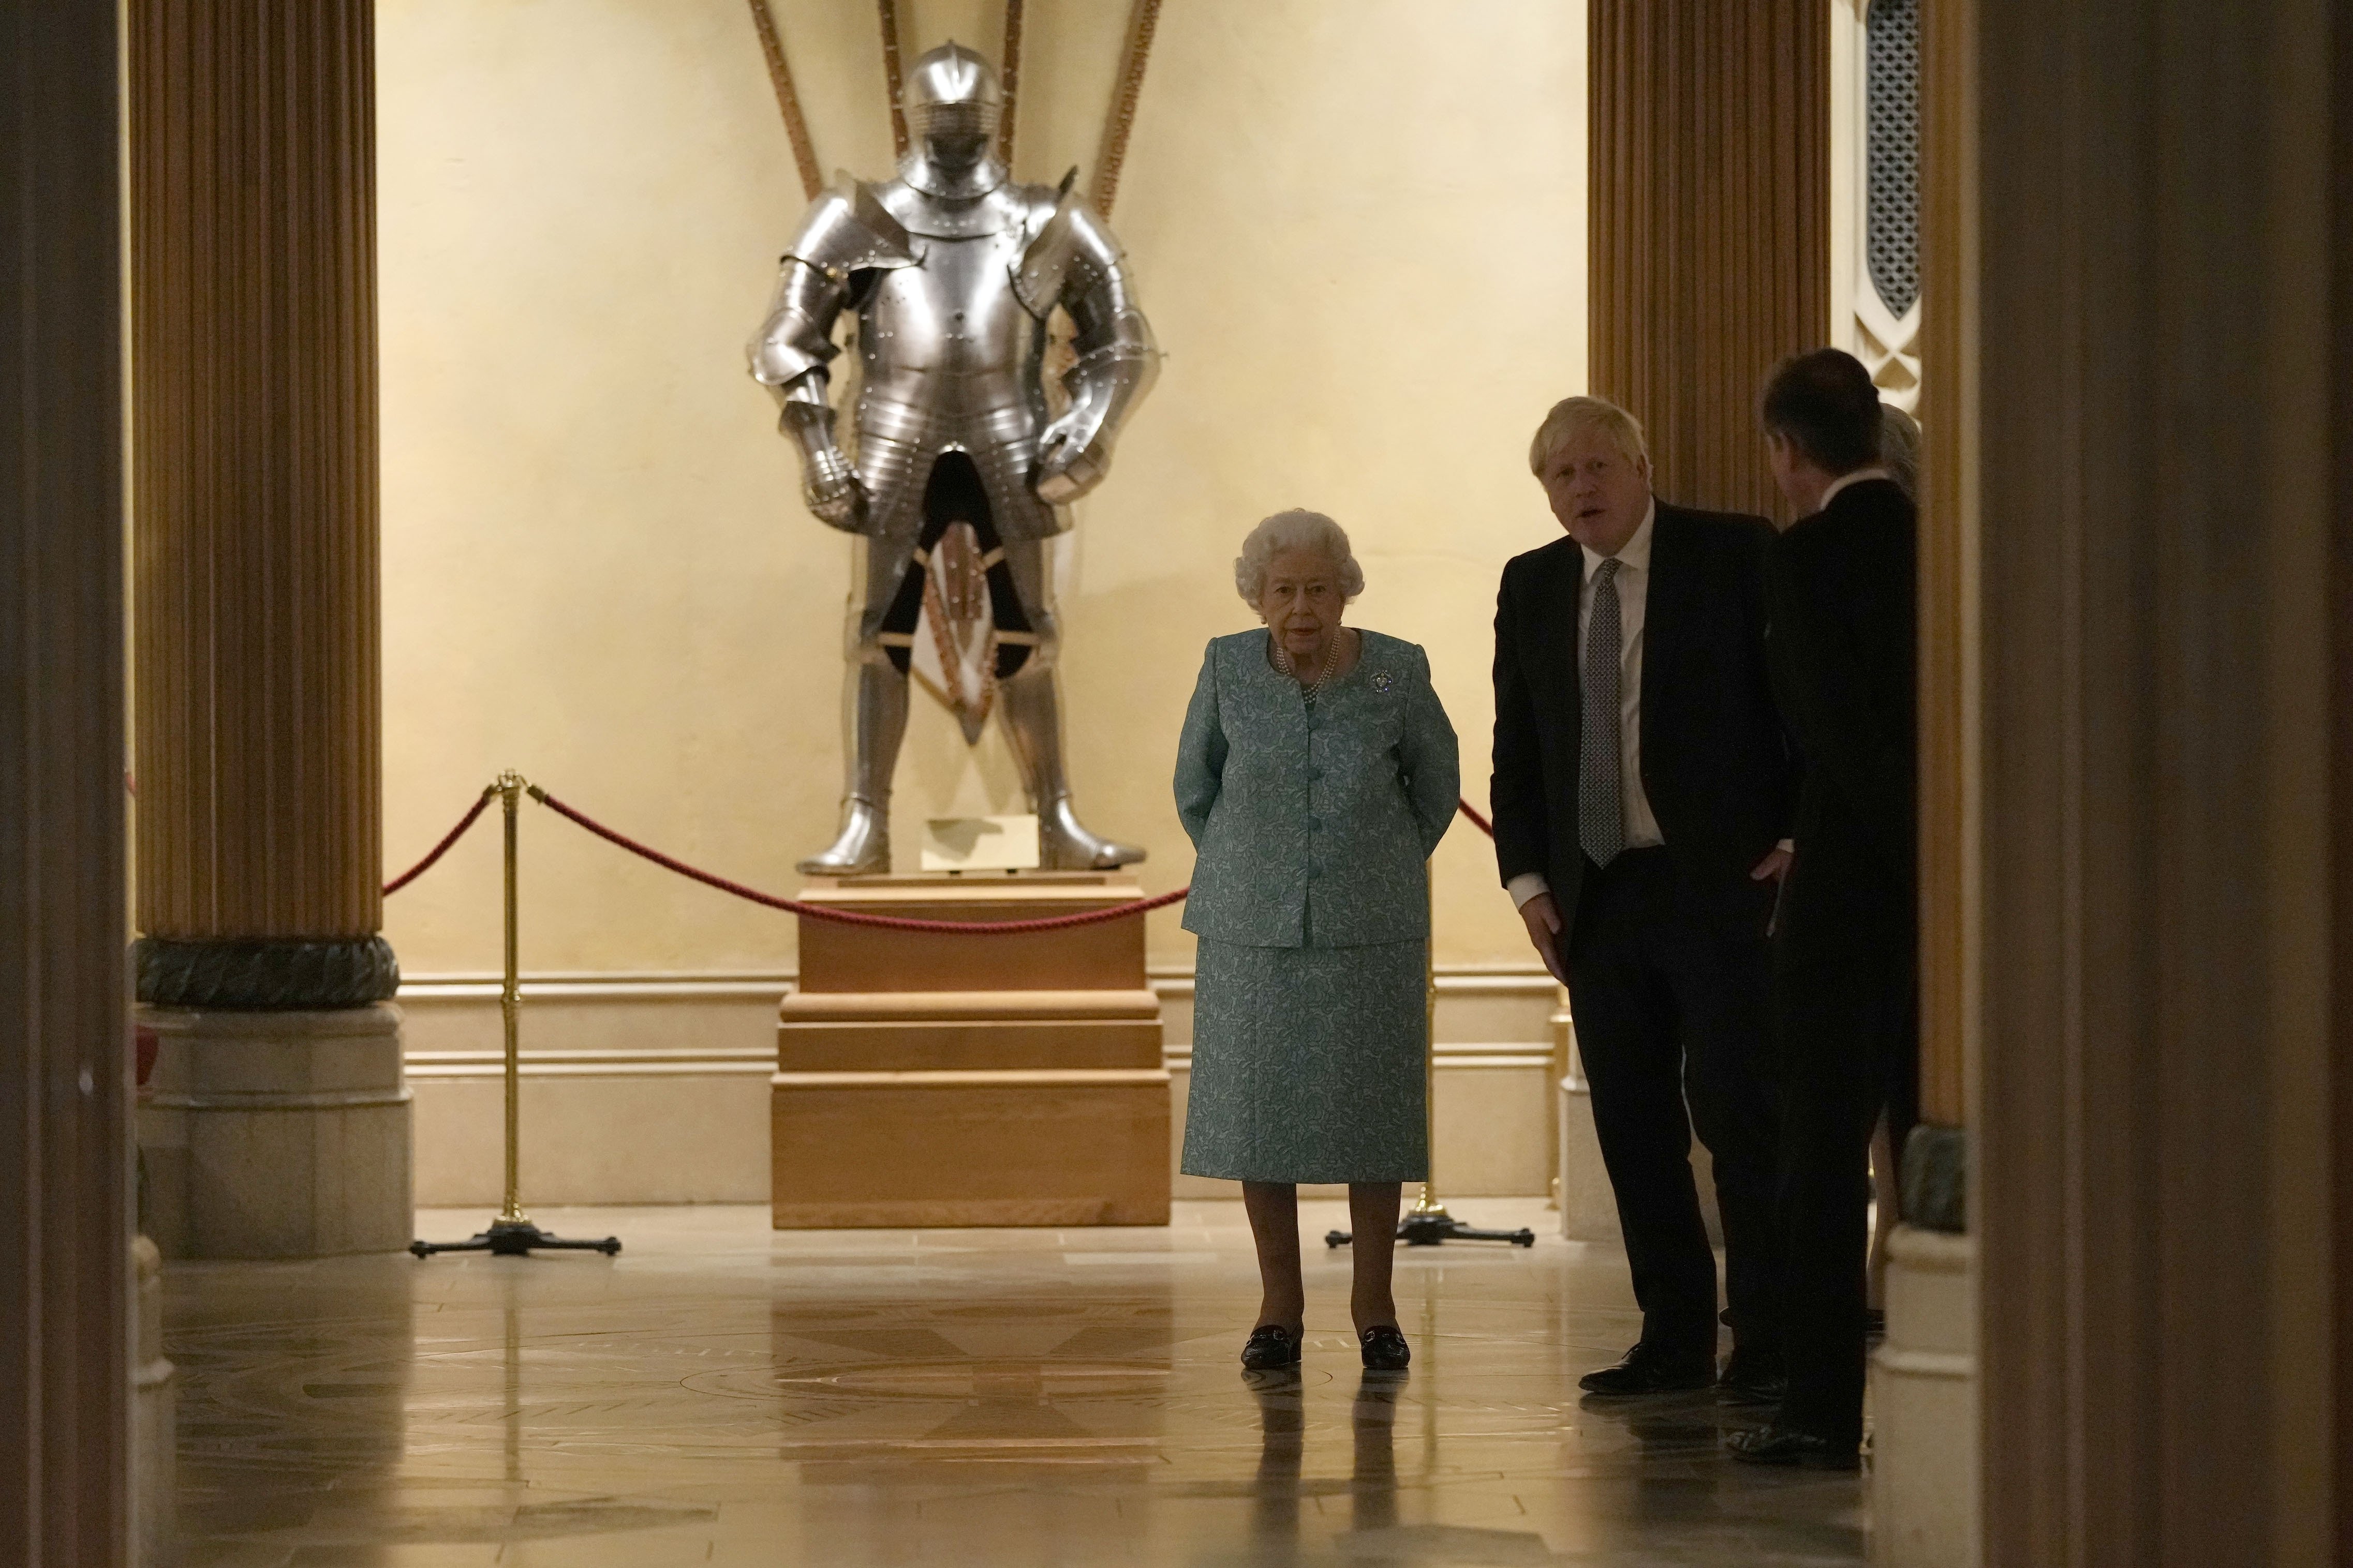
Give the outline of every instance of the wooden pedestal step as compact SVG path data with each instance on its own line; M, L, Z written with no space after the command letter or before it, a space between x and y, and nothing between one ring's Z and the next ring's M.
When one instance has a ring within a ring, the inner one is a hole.
M1166 1223L1169 1211L1169 1077L1163 1065L1161 1009L1144 980L1144 928L1139 919L1027 936L954 936L880 930L802 920L801 984L781 1005L773 1103L774 1225L782 1227L1135 1225ZM881 878L815 884L803 897L914 919L992 921L1048 917L1103 907L1139 896L1127 878L1082 873L980 879Z
M1157 997L1148 989L1127 990L951 991L923 993L793 993L780 1006L778 1068L784 1073L952 1071L1012 1067L1034 1069L1156 1069L1163 1066L1162 1016Z
M1030 989L1132 989L1144 987L1145 921L1134 918L1052 931L976 937L894 931L803 918L799 921L799 992L998 991ZM1115 906L1142 897L1134 879L1116 873L1026 872L989 876L813 879L799 896L802 900L853 911L916 920L997 922L1054 918Z

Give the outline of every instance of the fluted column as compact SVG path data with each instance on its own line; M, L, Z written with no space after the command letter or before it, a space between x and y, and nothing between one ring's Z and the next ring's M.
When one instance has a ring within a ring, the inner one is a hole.
M1780 357L1824 345L1829 333L1829 6L1819 0L1701 0L1668 5L1647 0L1589 0L1590 390L1629 407L1645 425L1662 493L1680 503L1773 515L1778 507L1757 428L1757 405L1765 377Z
M218 1256L286 1256L396 1247L408 1236L407 1114L389 998L398 979L381 919L373 16L372 0L132 0L129 9L132 209L139 992L163 1040L149 1142L165 1250Z
M1983 792L1986 742L1979 721L1982 701L1979 331L1978 275L1978 89L1973 0L1931 0L1923 12L1924 437L1920 552L1921 1123L1908 1154L1909 1220L1954 1234L1964 1230L1965 1135L1970 1118L1969 1063L1975 1052L1981 1007Z
M121 511L115 0L0 0L0 1563L31 1568L123 1563L131 1539L131 1171L123 902Z
M1970 1076L1982 1012L1984 779L1979 471L1977 76L1973 0L1930 0L1922 12L1924 384L1919 409L1926 437L1920 537L1921 1120L1905 1151L1903 1221L1889 1243L1887 1337L1873 1356L1874 1533L1886 1568L1976 1568L1980 1562L1978 1247L1967 1201Z
M2330 273L2345 266L2345 194L2353 190L2353 61L2303 0L2158 0L2100 8L1976 0L1955 8L1976 62L1973 204L1961 260L1975 293L1974 446L1958 478L1975 489L1982 841L1971 1144L1981 1300L1985 1562L1991 1568L2129 1563L2137 1568L2235 1568L2344 1561L2330 1531L2330 1371L2348 1364L2331 1310L2344 1311L2348 1258L2332 1253L2327 1174L2349 1133L2328 1111L2349 1064L2330 1055L2347 977L2331 964L2348 916L2327 879L2353 828L2353 801L2331 794L2329 724L2345 717L2331 666L2346 608L2348 423L2353 345ZM1932 384L1923 422L1933 441L1948 417Z

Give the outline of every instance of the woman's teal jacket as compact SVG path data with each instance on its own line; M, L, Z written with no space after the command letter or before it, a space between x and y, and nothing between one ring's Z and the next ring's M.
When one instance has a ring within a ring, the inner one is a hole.
M1180 735L1175 781L1177 811L1198 853L1184 927L1205 938L1245 946L1332 947L1409 941L1429 935L1427 858L1452 821L1460 795L1456 735L1432 688L1427 657L1416 644L1364 630L1359 661L1308 704L1298 683L1268 662L1268 632L1259 629L1212 639Z

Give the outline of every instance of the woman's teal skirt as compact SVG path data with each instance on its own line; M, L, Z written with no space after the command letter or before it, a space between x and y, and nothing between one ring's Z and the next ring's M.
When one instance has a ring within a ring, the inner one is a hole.
M1201 938L1198 944L1192 1059L1182 1171L1189 1174L1232 1180L1316 1184L1423 1181L1428 1174L1425 1061L1425 943L1421 941L1344 947L1269 947L1236 945Z

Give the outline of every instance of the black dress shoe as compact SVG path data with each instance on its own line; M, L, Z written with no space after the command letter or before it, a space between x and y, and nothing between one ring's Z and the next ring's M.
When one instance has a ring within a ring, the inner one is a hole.
M1861 1469L1859 1445L1852 1442L1842 1443L1777 1423L1763 1427L1733 1433L1724 1441L1735 1459L1757 1465L1846 1471Z
M1301 1362L1303 1330L1294 1332L1274 1324L1264 1324L1252 1331L1241 1353L1241 1364L1248 1370L1280 1370L1298 1367Z
M1409 1346L1397 1325L1376 1325L1360 1332L1360 1346L1363 1365L1367 1371L1402 1371L1409 1366L1410 1359Z
M1580 1378L1580 1387L1591 1394L1614 1396L1627 1396L1709 1388L1715 1383L1715 1369L1712 1354L1704 1352L1696 1358L1672 1358L1648 1343L1637 1343L1617 1365L1590 1373Z
M1736 1405L1762 1406L1779 1405L1787 1392L1787 1377L1779 1355L1736 1350L1717 1380L1718 1397L1721 1403Z

